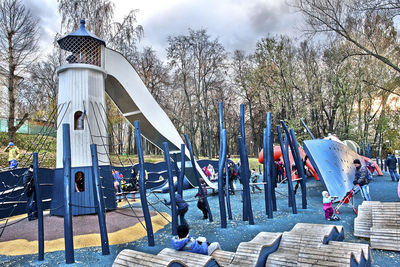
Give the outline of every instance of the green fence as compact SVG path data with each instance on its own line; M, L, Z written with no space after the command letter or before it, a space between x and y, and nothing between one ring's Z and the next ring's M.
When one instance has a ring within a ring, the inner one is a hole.
M57 133L57 131L55 127L51 126L45 126L49 123L38 121L27 121L18 129L17 133L28 134L39 134L39 133L51 136L56 137ZM0 132L8 132L8 130L7 119L1 118L0 119ZM16 121L17 125L18 121Z

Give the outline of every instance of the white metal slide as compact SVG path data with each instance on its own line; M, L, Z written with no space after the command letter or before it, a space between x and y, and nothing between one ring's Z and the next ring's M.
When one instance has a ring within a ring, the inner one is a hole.
M132 124L137 120L140 120L141 133L145 138L158 147L162 149L162 143L167 141L171 153L176 153L180 150L180 146L184 143L175 127L167 115L155 100L142 81L133 66L120 53L105 47L105 68L107 75L105 82L105 87L107 93L119 109L125 118ZM206 177L196 161L196 168L209 186L216 187ZM187 177L192 185L198 185L193 176L188 173ZM186 158L190 160L190 154L187 148L185 151ZM187 161L185 167L191 167L190 161Z

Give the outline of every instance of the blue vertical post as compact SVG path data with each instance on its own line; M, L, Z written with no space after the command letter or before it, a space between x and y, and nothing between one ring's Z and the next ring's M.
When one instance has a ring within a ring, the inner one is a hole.
M64 229L65 251L66 263L69 264L74 263L74 256L73 233L72 217L71 194L71 157L70 134L70 124L63 124L63 157L64 179Z
M200 188L200 192L206 205L206 206L208 213L209 221L212 222L213 220L213 218L211 210L209 205L208 200L206 193L206 192L203 191L203 187L201 186L200 177L198 172L196 168L196 165L193 153L193 150L188 136L185 134L184 136L186 141L190 156L191 162L193 168L194 174L196 181Z
M273 218L272 205L270 193L271 193L271 185L270 181L271 177L269 176L270 172L269 156L270 152L269 147L270 140L267 138L269 138L267 128L264 128L263 133L263 171L264 169L263 178L264 185L265 205L266 213L268 216L268 218ZM268 121L267 124L268 126Z
M181 144L181 165L178 182L178 192L182 197L183 199L183 183L185 175L185 145L183 144Z
M176 190L179 195L180 178L179 180L180 176L180 172L177 162L177 155L175 152L173 155L172 153L172 158L174 163L173 164L175 172L175 174L177 178L177 186ZM174 192L175 190L175 184L174 186ZM181 194L182 198L184 197Z
M291 207L292 207L292 196L289 184L288 185L288 206ZM289 139L285 138L285 144L284 144L286 149L288 150L289 148L288 140ZM291 175L292 168L291 164L290 166L289 164L290 168L290 173ZM289 162L290 164L289 153L288 155ZM285 178L287 178L289 182L289 180L288 176ZM291 182L292 185L292 180L290 180ZM286 135L285 136L286 138ZM282 152L283 154L283 151ZM293 195L294 197L294 194Z
M33 155L33 175L35 190L35 200L37 205L38 219L38 260L43 262L44 258L44 230L43 213L41 196L40 183L38 179L38 152L34 152Z
M365 144L366 143L362 142L362 152L363 154L361 155L365 156Z
M171 207L172 227L172 235L177 235L177 226L178 228L176 204L175 195L174 185L172 172L171 165L169 150L167 142L163 142L163 148L165 160L167 165L168 179L169 187L169 191Z
M357 147L357 154L360 154L359 147Z
M97 149L96 144L92 144L90 145L92 160L93 187L95 195L94 202L95 202L96 210L98 215L98 219L100 232L102 251L102 255L108 255L110 254L108 237L106 225L105 214L105 208L101 182L100 179L98 162Z
M302 194L302 207L303 209L307 209L307 198L306 193L307 195L306 186L306 176L304 173L303 164L301 156L299 150L298 145L293 127L290 130L291 141L293 144L293 149L292 153L294 152L296 155L296 166L298 166L297 170L299 175L300 182Z
M246 206L249 223L250 225L254 225L254 221L251 202L250 193L249 183L250 173L249 167L248 156L245 141L243 137L239 136L238 139L239 149L241 164L241 178L243 183L244 189L244 201L246 201Z
M223 170L225 165L226 157L226 142L222 139L226 138L226 134L223 133L227 131L223 128L220 133L220 151L219 155L218 174L218 194L220 211L221 221L221 228L226 228L227 226L226 212L224 195L223 186Z
M245 141L246 139L245 132L245 128L244 111L244 104L240 104L240 134Z
M225 181L226 186L225 188L226 202L227 206L228 218L230 220L232 220L232 213L230 201L229 186L229 172L227 164L227 160L225 160L225 165L224 165L226 177L226 183ZM226 132L225 133L226 135Z
M139 187L142 209L145 221L148 240L148 245L150 246L155 246L153 229L149 210L146 195L146 189L144 169L144 163L142 146L141 141L140 125L139 121L134 121L135 132L136 144L137 148L139 163Z
M301 117L300 120L308 133L312 139L315 139L314 135L312 133L308 127L305 123Z
M291 203L292 210L293 214L297 214L297 211L295 197L293 191L293 187L291 175L291 168L288 153L288 147L285 148L282 138L281 129L279 125L277 127L278 137L280 144L283 157L284 161L284 165L288 182L289 200ZM287 136L285 136L285 139L290 138Z
M372 159L371 158L371 147L369 143L367 145L367 152L368 158Z
M380 162L381 170L384 170L384 167L383 160L384 159L380 158Z
M242 197L243 205L243 220L246 221L248 220L249 216L249 214L247 206L248 206L247 199L244 186L244 180L242 175L242 170L241 172L241 178L243 186ZM239 123L240 127L240 135L244 140L245 143L245 132L244 113L244 104L240 104L240 119ZM242 165L241 165L240 169L243 170Z
M266 212L268 216L268 218L273 218L273 211L271 195L272 187L271 164L271 160L273 160L273 153L271 156L271 114L269 111L267 114L266 123L266 127L263 132L263 153L264 177L264 181L266 184L264 185L265 195Z
M274 147L273 143L274 139L272 128L272 124L271 123L270 140L270 149L271 161L270 160L271 168L271 173L272 177L271 186L271 199L272 203L273 211L277 211L276 196L275 190L276 186L277 178L277 173L275 165L274 156Z
M246 187L245 183L246 183L247 178L247 173L244 168L242 163L240 166L241 179L242 183L242 220L244 221L248 221L249 219L248 201ZM239 152L240 160L242 160L242 153L240 143L238 143Z
M222 102L219 102L219 122L220 134L223 128L223 106Z

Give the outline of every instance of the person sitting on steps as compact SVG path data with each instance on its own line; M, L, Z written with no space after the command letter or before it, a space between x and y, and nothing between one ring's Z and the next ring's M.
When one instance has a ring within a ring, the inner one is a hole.
M216 250L221 248L219 243L217 242L210 243L206 241L204 237L200 237L195 239L189 235L189 226L185 224L179 225L177 231L179 235L172 237L171 242L174 249L179 251L183 251L201 254L206 255L210 255Z

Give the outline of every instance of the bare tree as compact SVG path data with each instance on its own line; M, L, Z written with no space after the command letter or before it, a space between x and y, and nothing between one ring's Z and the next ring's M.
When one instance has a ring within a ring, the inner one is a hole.
M62 27L64 31L68 32L78 27L81 19L85 19L86 21L87 28L96 35L104 39L108 46L119 51L130 60L136 51L136 44L143 34L143 29L141 25L137 25L136 14L138 10L130 10L121 23L113 20L115 5L109 0L89 0L83 1L57 0L59 4L58 8L62 19Z
M376 58L397 72L400 72L400 68L395 60L398 56L398 52L395 48L389 53L381 51L377 49L378 45L372 38L374 32L365 27L358 28L360 24L368 27L368 20L374 25L374 20L377 19L391 21L392 17L387 17L371 12L371 8L377 9L391 6L389 1L383 1L387 4L383 6L378 5L372 6L371 2L378 3L377 1L364 1L340 0L294 0L293 4L305 17L311 33L335 33L342 37L354 45L354 52L349 55L368 55ZM392 1L396 3L398 8L398 0ZM396 8L392 6L393 10Z
M169 84L169 72L167 67L163 65L163 62L157 58L156 52L150 47L143 48L143 52L137 53L134 61L134 65L136 70L140 76L146 86L152 95L155 99L160 105L165 106L167 101L162 101L166 90L166 88Z
M0 69L6 78L6 86L8 90L8 102L9 106L8 125L8 139L11 141L15 140L16 131L21 127L30 114L25 113L17 125L14 125L15 119L16 100L18 85L22 79L21 75L32 62L35 58L36 52L38 48L38 22L37 18L33 17L29 10L26 10L20 1L16 0L5 0L0 3Z

